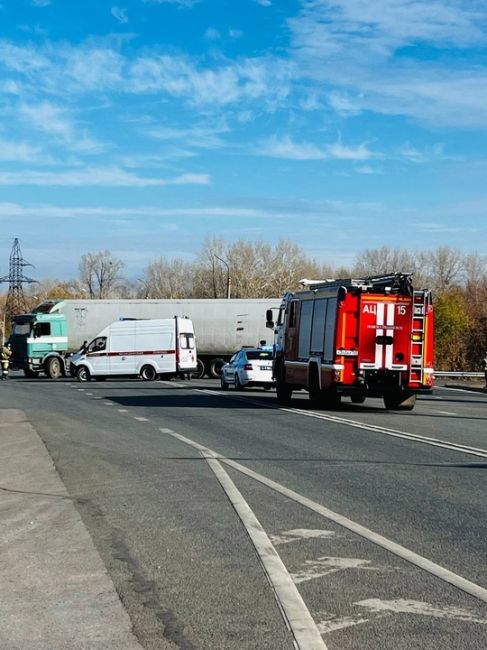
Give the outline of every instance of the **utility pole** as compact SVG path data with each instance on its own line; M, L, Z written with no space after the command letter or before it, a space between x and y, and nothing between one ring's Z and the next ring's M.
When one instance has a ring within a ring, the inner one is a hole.
M23 275L23 268L27 266L34 266L23 259L18 238L15 238L9 260L9 274L0 278L0 283L8 283L9 287L4 310L2 336L3 340L5 336L5 327L12 321L14 317L27 311L27 307L23 290L23 283L33 283L37 281Z
M231 282L230 267L228 263L223 259L218 256L218 255L214 254L214 257L224 264L226 266L227 272L227 285L226 287L227 299L230 299L231 295Z

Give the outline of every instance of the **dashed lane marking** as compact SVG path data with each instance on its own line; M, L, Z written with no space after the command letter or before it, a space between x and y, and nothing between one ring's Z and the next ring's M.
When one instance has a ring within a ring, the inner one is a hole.
M148 418L142 417L134 417L135 420L143 422L148 422L149 420Z

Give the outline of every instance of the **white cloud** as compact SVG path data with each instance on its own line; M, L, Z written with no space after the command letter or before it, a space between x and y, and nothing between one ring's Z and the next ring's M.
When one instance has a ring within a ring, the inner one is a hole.
M112 16L122 24L124 24L128 23L128 18L126 14L127 10L126 8L121 8L117 6L112 6L111 11Z
M47 6L51 4L51 0L32 0L32 5L36 7L42 8Z
M264 7L268 7L272 6L272 4L271 0L254 0L256 3Z
M82 170L51 172L36 171L0 172L0 185L60 186L67 187L91 187L95 186L114 187L144 187L174 185L206 185L210 183L210 178L208 174L184 174L171 178L153 178L139 176L116 167L110 168L83 168Z
M181 8L190 8L196 5L201 0L141 0L145 4L170 4L175 5Z
M39 159L40 149L24 142L16 142L0 139L0 161L30 162Z
M236 39L240 38L243 36L243 32L242 31L237 29L229 28L228 33L231 38Z
M206 30L205 34L205 38L208 40L213 41L219 40L221 38L221 34L220 33L217 29L211 27Z
M363 143L355 147L349 147L345 146L340 142L328 145L326 149L330 157L341 160L360 161L364 161L377 156L377 154L373 154Z
M281 138L273 137L263 142L258 153L265 156L288 159L299 160L323 160L328 157L326 151L317 147L313 144L307 143L298 143L292 140L291 136L285 136Z
M265 141L260 148L259 153L267 156L297 160L323 160L332 159L350 161L364 161L380 156L371 152L364 143L354 147L344 146L341 141L318 148L315 144L305 142L297 143L290 136L286 136L279 138L275 136Z
M329 104L341 115L353 115L369 109L377 113L405 115L436 124L463 126L485 126L487 122L485 107L487 98L487 67L480 58L463 56L463 48L483 48L487 42L487 7L484 3L459 0L316 0L303 4L302 11L289 21L292 37L292 56L304 76L316 83L333 88L329 93ZM414 58L416 45L428 45L434 55L429 58ZM456 48L462 56L454 58Z

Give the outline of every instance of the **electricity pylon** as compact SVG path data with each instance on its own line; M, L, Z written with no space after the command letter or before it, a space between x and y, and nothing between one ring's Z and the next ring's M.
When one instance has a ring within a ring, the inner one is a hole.
M3 321L3 330L2 334L5 335L5 326L10 324L14 317L27 311L25 296L23 290L23 283L33 283L37 281L23 275L23 267L34 266L23 260L18 238L15 238L9 260L9 274L0 278L0 283L8 283L9 287L5 305Z

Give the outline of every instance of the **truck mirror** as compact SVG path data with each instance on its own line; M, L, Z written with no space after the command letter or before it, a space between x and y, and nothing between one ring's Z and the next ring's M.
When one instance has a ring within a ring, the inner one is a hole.
M267 311L266 309L266 328L272 329L274 328L274 324L273 317L272 309L268 309Z

